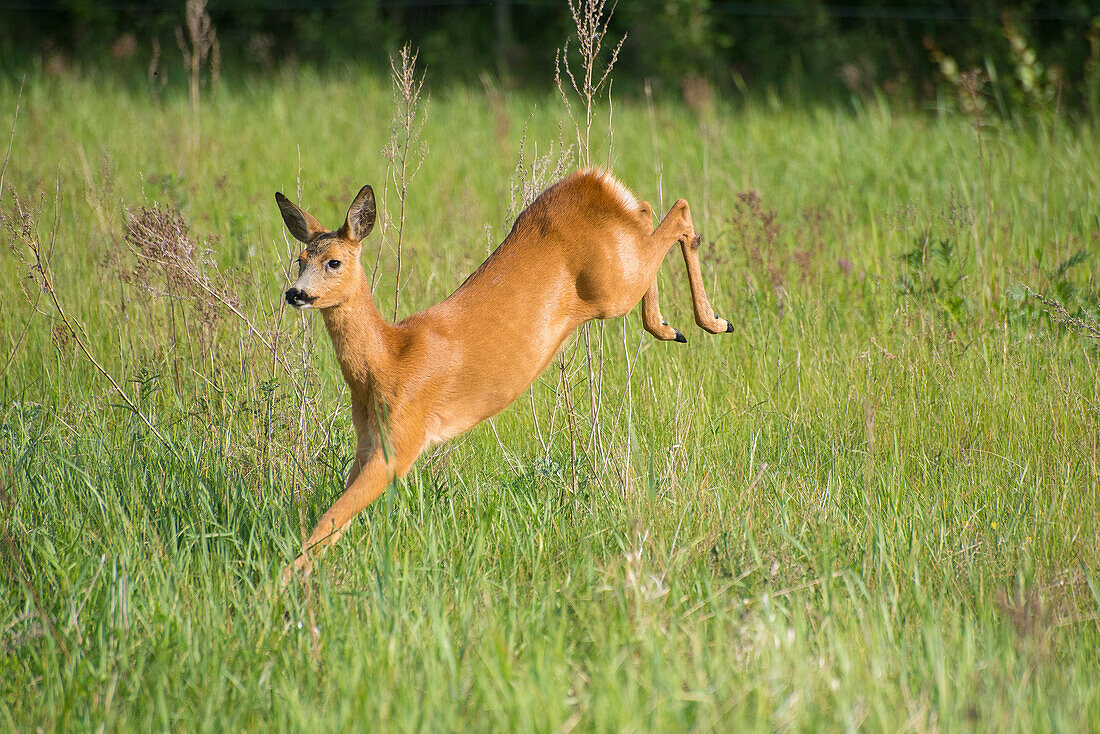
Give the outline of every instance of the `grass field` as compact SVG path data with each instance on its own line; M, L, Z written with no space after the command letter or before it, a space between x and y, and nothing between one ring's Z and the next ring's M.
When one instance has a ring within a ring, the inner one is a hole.
M297 553L302 531L338 496L353 447L346 395L319 316L282 312L288 249L272 192L281 189L334 228L360 185L371 182L397 214L386 171L392 102L388 80L298 73L251 85L223 84L203 100L199 146L182 88L157 99L96 75L28 78L3 183L0 285L0 386L0 559L0 730L684 731L688 730L1079 731L1100 728L1100 399L1098 342L1052 321L1023 284L1096 324L1100 284L1100 133L1095 125L1056 117L975 120L946 110L900 111L870 99L841 108L726 99L686 106L670 93L647 102L616 87L613 142L600 122L592 154L656 207L684 196L692 203L711 300L737 331L714 338L693 327L684 267L674 252L660 274L664 314L690 343L660 343L643 334L637 313L574 338L527 395L489 424L437 449L360 517L307 584L279 592L279 570ZM409 187L399 312L404 316L446 297L507 233L521 138L526 161L550 151L564 112L555 98L458 87L433 91L422 133L428 155ZM175 270L139 259L126 223L178 211ZM375 300L384 314L393 310L395 261L393 226L387 227ZM68 331L27 258L52 252L51 282L77 336ZM9 131L19 96L18 81L0 80L0 130ZM82 353L82 343L126 393L132 408ZM236 315L195 284L225 295ZM363 255L373 265L379 229Z

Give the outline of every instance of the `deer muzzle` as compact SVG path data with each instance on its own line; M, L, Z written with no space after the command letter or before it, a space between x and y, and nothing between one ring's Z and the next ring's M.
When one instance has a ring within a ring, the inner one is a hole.
M287 303L294 308L300 310L311 307L316 300L316 297L309 297L303 290L293 287L286 291L285 296Z

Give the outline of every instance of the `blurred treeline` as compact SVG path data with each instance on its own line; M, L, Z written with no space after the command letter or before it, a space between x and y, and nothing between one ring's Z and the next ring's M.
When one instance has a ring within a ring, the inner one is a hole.
M1100 82L1100 0L993 2L989 0L893 0L885 5L865 0L797 0L729 2L718 0L619 0L607 38L628 37L616 69L616 77L675 85L701 78L723 89L744 88L819 94L883 91L890 96L925 99L953 75L975 67L990 76L1009 77L1022 96L1048 96L1069 107L1093 107ZM218 39L217 73L225 75L260 73L289 65L388 67L388 55L408 39L418 46L432 81L475 80L487 71L508 85L546 85L552 80L554 52L570 34L574 24L566 0L210 0L207 7ZM0 0L0 61L11 70L37 65L59 70L72 65L142 74L161 58L178 59L177 30L185 26L185 2L113 0Z

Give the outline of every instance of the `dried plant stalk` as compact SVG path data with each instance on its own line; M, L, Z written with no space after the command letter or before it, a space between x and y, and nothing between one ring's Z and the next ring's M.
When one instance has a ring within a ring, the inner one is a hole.
M408 186L419 171L428 153L426 143L419 138L427 116L421 113L421 96L424 79L423 75L417 78L416 63L419 54L407 42L401 49L397 58L390 57L395 104L395 111L391 126L391 140L383 152L390 164L389 180L398 198L400 210L397 225L395 289L393 319L397 321L401 286L403 233L405 221ZM372 284L372 290L376 277L384 236L380 242Z
M534 145L531 160L526 160L526 148L528 136L528 128L525 122L523 137L520 141L516 167L510 181L510 201L509 218L514 221L522 211L534 201L542 191L555 182L566 176L573 162L574 148L563 143L562 127L559 122L558 137L557 141L551 141L547 152L543 156L539 154L537 141Z
M128 213L126 242L139 261L132 270L122 273L123 279L153 295L189 301L207 326L211 328L219 316L218 309L222 308L236 316L272 356L273 378L276 363L281 369L300 398L305 388L301 385L297 370L288 363L287 358L264 334L274 332L273 324L261 329L254 319L245 313L234 293L237 283L216 267L210 249L195 242L182 215L173 209L158 204ZM160 289L155 271L164 279L164 289Z
M607 8L607 0L569 0L568 4L576 32L576 53L579 58L579 68L575 69L570 62L570 40L555 53L555 82L576 132L579 163L586 168L592 166L591 135L597 106L606 92L609 105L607 162L610 163L613 144L613 108L611 104L611 74L626 38L625 34L614 46L606 63L601 62L604 52L604 43L616 3ZM588 373L590 437L588 444L594 455L602 455L604 468L607 469L607 456L603 446L599 417L602 402L603 366L603 327L599 333L599 365L594 364L590 324L582 326L585 358ZM569 87L577 97L583 110L583 122L575 117L565 79Z
M3 165L0 169L0 203L2 203L5 184L6 171L10 160L17 122L20 110L25 80L24 76L18 93L8 146ZM12 363L27 334L34 315L37 311L42 291L37 289L33 304L31 313L28 317L19 336L14 343L4 364L3 368L0 368L0 382Z
M617 3L605 11L607 0L569 0L568 4L576 31L577 52L580 66L575 72L569 60L569 40L555 54L555 82L577 134L577 145L581 164L587 167L591 165L590 145L591 131L598 101L606 84L610 101L610 76L622 46L626 39L625 33L612 50L608 62L601 67L600 59L609 24ZM575 117L566 87L565 78L569 86L579 99L584 111L583 124ZM610 115L607 123L609 136L614 135Z
M24 207L19 198L15 196L15 217L5 217L4 222L8 224L16 240L24 246L28 255L26 261L30 268L29 274L40 290L48 296L62 324L60 331L62 336L75 342L87 361L105 378L130 409L171 452L175 453L175 448L142 411L126 391L100 363L80 335L85 330L77 328L77 323L65 308L55 287L55 280L51 266L51 260L56 242L61 206L60 180L58 178L54 202L55 220L51 231L48 249L42 247L36 214Z
M1100 324L1091 323L1079 317L1071 315L1063 304L1051 298L1042 295L1025 286L1025 289L1030 296L1046 306L1045 311L1054 321L1089 338L1100 339Z
M17 122L19 115L25 82L25 74L22 80L17 97L9 139L7 150L2 168L0 168L0 202L2 202L6 173L10 160Z
M206 9L208 0L187 0L185 10L185 19L189 44L185 41L183 28L177 26L176 35L177 43L182 53L189 78L189 96L192 113L192 143L194 150L198 149L200 138L200 85L203 67L210 61L211 73L211 80L216 82L220 72L220 47L211 18ZM155 54L159 57L159 46L155 46Z

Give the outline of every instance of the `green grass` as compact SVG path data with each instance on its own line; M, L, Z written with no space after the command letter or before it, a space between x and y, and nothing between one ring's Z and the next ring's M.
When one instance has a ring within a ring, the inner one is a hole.
M286 250L273 190L296 194L299 165L304 205L334 227L361 183L384 187L391 98L385 82L300 75L222 89L203 102L201 154L189 151L187 102L176 89L159 103L102 79L35 77L27 82L1 205L36 201L43 243L56 225L55 285L87 344L173 445L161 445L62 334L46 298L32 317L24 247L6 223L0 239L0 359L30 327L0 387L0 481L4 502L0 618L0 729L343 730L1084 730L1100 727L1100 487L1098 345L1055 324L1017 288L1024 283L1096 321L1100 234L1100 141L1095 127L1070 120L1005 122L983 130L983 157L971 121L949 114L893 111L869 102L852 110L721 100L705 128L695 112L667 98L649 115L643 102L616 100L612 168L654 206L687 197L704 240L704 268L713 303L737 332L713 338L692 327L684 267L675 253L660 275L664 314L690 337L687 346L642 337L637 314L592 330L593 350L603 340L602 452L589 449L589 380L582 339L564 349L580 455L575 466L558 366L494 423L445 445L364 513L306 586L279 593L279 570L299 549L299 504L311 523L339 493L353 440L342 383L318 317L279 313ZM527 118L526 154L546 152L562 110L553 99L516 94L494 105L481 89L437 90L429 104L427 161L410 186L403 315L447 296L507 232L510 182ZM178 207L253 319L295 370L288 376L234 315L151 294L119 275L135 265L124 239L127 214L155 201ZM384 313L393 299L394 253L384 249L377 300ZM17 84L0 82L4 131L15 109Z

